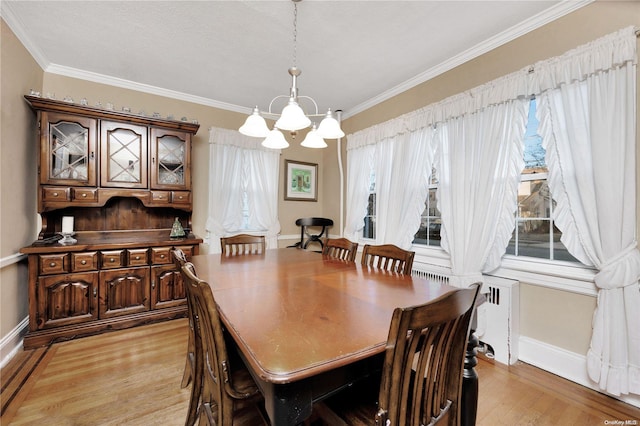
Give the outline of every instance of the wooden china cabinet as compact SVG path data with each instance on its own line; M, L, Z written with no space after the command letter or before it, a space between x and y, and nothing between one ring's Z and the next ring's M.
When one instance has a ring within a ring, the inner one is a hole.
M185 292L180 273L174 266L170 249L180 247L189 258L198 252L202 240L190 233L192 208L191 177L191 140L200 125L184 121L165 120L31 96L24 97L37 114L38 172L38 210L43 221L38 240L20 251L28 255L29 281L29 328L24 340L24 348L31 348L81 336L184 316L186 312ZM72 215L75 244L61 244L62 220ZM173 224L177 220L186 233L184 237L171 237Z

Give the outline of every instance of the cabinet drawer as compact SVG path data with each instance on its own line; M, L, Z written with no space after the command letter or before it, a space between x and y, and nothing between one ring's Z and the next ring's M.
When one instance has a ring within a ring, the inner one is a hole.
M170 201L170 195L171 195L170 191L151 191L151 198L152 202L161 203L169 203Z
M128 249L127 252L127 260L129 266L143 266L147 264L147 249Z
M151 248L151 264L167 264L172 263L172 259L170 253L170 247L161 247L157 248Z
M74 188L72 197L73 201L78 202L96 202L98 199L98 192L96 188Z
M71 267L73 272L78 272L94 270L98 269L98 252L84 252L80 253L71 253Z
M124 250L113 250L109 251L101 251L101 259L102 269L108 269L119 268L123 266L123 258Z
M57 201L62 202L70 200L70 188L60 187L46 187L42 189L42 200L46 202L53 202Z
M66 254L55 254L41 255L39 256L40 264L40 274L42 275L62 273L67 272L68 255Z
M189 191L172 191L172 203L181 204L187 204L191 203L191 192Z
M179 249L184 253L187 260L190 261L194 253L194 247L192 246L176 246L175 248Z

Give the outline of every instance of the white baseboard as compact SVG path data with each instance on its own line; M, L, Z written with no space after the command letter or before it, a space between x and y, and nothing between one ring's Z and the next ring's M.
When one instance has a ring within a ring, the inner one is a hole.
M618 396L611 395L601 390L598 385L589 378L587 372L587 367L586 356L574 353L531 338L521 336L519 339L519 352L518 359L522 361L581 385L612 397L634 406L640 408L640 395L631 394Z
M15 355L18 351L22 350L23 344L23 337L27 330L29 322L28 316L26 317L10 332L0 340L0 368L4 367Z

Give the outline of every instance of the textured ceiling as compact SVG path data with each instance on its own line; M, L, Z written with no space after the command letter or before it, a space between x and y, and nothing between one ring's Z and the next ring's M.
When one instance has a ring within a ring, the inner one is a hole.
M293 1L27 1L3 0L1 15L46 71L155 92L162 91L231 110L244 111L256 105L265 110L274 96L288 94L291 81L287 70L293 63ZM298 3L296 65L303 71L298 81L300 94L314 97L322 113L327 108L342 109L346 117L440 73L582 6L590 1L512 0L508 1L334 1L306 0Z

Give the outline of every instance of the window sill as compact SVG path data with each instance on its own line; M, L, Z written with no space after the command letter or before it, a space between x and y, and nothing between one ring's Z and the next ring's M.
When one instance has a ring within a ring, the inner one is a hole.
M523 283L591 296L597 296L597 289L594 283L594 278L597 272L594 268L574 263L531 258L524 259L509 255L505 255L500 267L487 275L517 280ZM417 253L413 263L450 269L450 262L448 254L438 247L430 247L415 245L411 248Z

